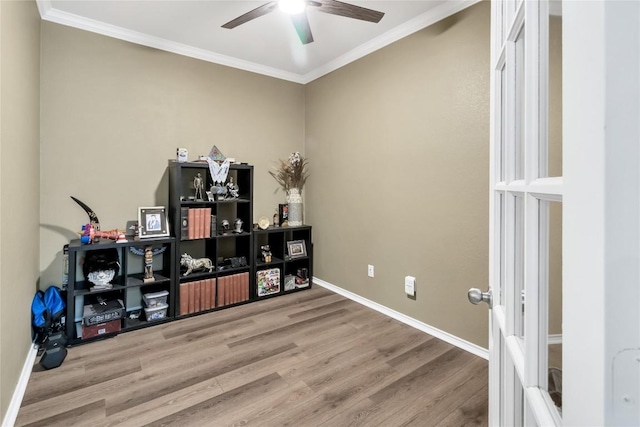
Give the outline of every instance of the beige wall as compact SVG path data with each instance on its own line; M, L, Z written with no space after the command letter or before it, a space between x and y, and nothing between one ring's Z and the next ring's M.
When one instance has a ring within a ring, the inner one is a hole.
M549 176L562 176L562 16L550 16L549 28L550 34L549 59L549 154L548 166ZM550 203L549 260L549 334L562 334L562 203Z
M40 18L34 1L0 1L0 192L2 196L0 203L0 419L4 419L30 346L30 306L37 284L39 274L38 265L38 237L33 235L38 228L40 207L39 200L40 187L39 178L39 114Z
M43 284L59 283L62 272L61 249L87 219L87 214L68 197L74 195L96 211L103 229L125 227L126 221L136 219L138 206L168 205L167 159L175 157L176 147L187 147L191 159L208 152L215 143L225 155L255 165L254 218L273 215L278 203L284 203L284 196L268 172L278 158L303 149L304 129L304 89L301 85L205 62L46 22L42 22L42 110L41 267Z
M314 226L315 276L483 347L487 346L488 308L470 306L465 295L470 286L485 288L488 282L489 42L490 3L483 2L306 85L306 153L311 162L311 174L306 191L306 219ZM417 277L417 294L415 300L405 296L403 283L406 275ZM367 278L367 264L375 265L375 279Z

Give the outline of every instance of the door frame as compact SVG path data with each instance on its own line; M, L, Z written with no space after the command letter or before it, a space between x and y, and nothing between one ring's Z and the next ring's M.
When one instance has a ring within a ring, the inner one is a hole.
M563 233L564 296L563 301L564 325L563 420L565 425L640 425L640 367L624 364L624 355L640 355L640 209L640 4L636 2L599 2L563 2L563 125L565 189ZM614 381L620 372L632 383ZM629 405L625 404L625 396L630 398Z

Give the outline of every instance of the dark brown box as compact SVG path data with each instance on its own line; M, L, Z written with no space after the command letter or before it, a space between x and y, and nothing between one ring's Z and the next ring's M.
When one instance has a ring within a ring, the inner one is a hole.
M121 331L121 320L119 319L99 324L87 326L85 325L82 326L82 339L86 339L99 336L105 334L117 332Z
M86 305L84 306L83 317L83 325L93 325L100 324L122 318L125 312L122 300L110 300L102 304L98 303Z

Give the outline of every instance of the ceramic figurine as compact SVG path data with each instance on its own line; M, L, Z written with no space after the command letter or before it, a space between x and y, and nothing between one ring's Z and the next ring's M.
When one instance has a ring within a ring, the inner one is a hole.
M185 272L183 276L186 276L195 270L207 269L210 272L212 272L214 267L212 261L208 258L203 258L195 259L186 253L181 256L180 265L187 267L187 271Z
M194 179L193 183L195 191L195 200L203 200L202 192L203 190L203 181L202 177L200 173L197 173Z

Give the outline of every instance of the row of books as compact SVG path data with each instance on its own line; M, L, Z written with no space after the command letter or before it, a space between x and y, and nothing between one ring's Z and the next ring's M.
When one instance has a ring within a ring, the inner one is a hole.
M181 239L195 239L208 238L214 236L216 232L216 216L212 214L212 208L185 208L181 208Z
M180 284L180 315L191 314L245 301L249 299L249 272L220 277L216 280L215 278L206 279Z

